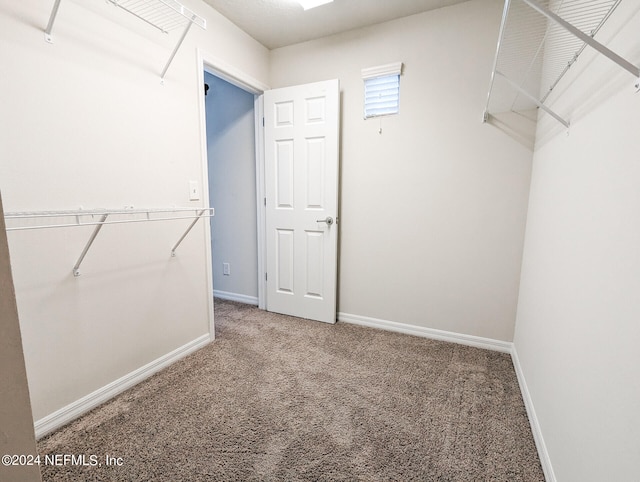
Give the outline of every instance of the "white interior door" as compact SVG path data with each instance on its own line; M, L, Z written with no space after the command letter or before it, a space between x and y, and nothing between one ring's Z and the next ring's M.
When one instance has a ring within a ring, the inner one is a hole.
M338 211L339 118L339 80L320 82L272 90L264 92L265 144L265 178L266 206L267 310L335 324L336 318Z

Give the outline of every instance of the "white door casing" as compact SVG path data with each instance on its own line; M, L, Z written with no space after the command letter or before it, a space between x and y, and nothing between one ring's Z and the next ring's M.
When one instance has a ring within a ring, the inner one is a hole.
M332 80L266 91L264 95L265 141L266 241L267 275L267 310L330 323L336 322L338 213L339 120L339 80Z

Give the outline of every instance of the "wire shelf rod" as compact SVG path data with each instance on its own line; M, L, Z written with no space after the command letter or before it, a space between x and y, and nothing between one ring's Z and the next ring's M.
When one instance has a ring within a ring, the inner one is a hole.
M5 219L29 218L50 217L55 217L85 215L89 216L102 215L106 213L111 215L118 214L134 214L184 212L195 212L203 208L195 207L177 207L173 208L163 208L141 209L126 208L120 209L97 209L87 210L83 209L75 210L37 211L26 211L9 213L5 213Z
M80 267L98 235L105 225L135 223L188 219L192 221L171 249L171 256L175 257L175 251L200 219L214 216L214 208L198 208L169 208L138 210L129 209L121 210L94 210L33 212L11 213L5 213L5 220L24 220L33 219L40 220L58 217L75 217L76 221L72 223L46 224L12 227L5 227L6 231L31 230L49 228L76 227L81 226L95 226L72 270L74 277L80 277ZM117 215L140 216L146 216L142 219L110 219ZM81 221L82 217L91 217L100 216L99 221ZM153 218L152 214L163 214L163 217ZM166 216L167 213L177 213L177 216ZM193 211L193 215L185 216L184 214Z
M106 224L121 224L177 220L186 219L199 219L202 217L214 217L214 208L205 208L203 214L197 214L204 209L201 208L177 208L175 209L139 210L118 210L108 211L104 210L84 211L33 212L31 213L5 213L5 221L21 219L42 219L60 217L77 217L75 222L6 227L7 232L15 231L86 226L94 226ZM79 219L82 217L87 217L104 216L105 215L109 216L126 215L146 215L145 219L110 219L107 221L83 221ZM182 215L176 216L150 217L154 214L181 213L193 212L195 214L187 216Z

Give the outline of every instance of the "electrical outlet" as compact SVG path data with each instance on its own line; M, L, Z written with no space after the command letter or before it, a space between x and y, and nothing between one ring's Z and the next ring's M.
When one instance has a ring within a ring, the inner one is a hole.
M195 201L200 200L200 193L198 183L197 181L189 181L189 200L191 201Z
M230 264L228 263L223 263L223 275L230 276Z

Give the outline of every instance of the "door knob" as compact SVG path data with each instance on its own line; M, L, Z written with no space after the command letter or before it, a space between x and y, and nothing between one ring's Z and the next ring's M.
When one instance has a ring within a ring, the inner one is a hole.
M332 217L328 216L324 219L321 219L316 221L316 222L321 223L325 223L328 225L332 225L334 221Z

